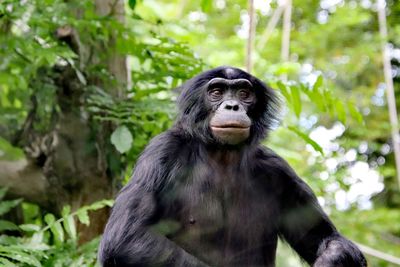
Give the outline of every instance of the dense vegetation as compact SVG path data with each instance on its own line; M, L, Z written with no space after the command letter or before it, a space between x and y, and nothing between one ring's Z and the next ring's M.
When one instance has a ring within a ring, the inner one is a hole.
M0 2L0 122L0 219L0 266L91 266L95 264L98 241L115 194L128 178L137 157L148 141L173 123L175 108L176 88L180 83L207 68L222 65L244 66L248 22L247 1L220 0L216 1L156 0L129 1L115 0L38 0L26 1L6 0ZM265 143L287 159L316 192L319 200L344 235L356 242L400 257L400 194L396 176L383 78L381 49L375 3L371 1L293 0L293 8L289 62L283 62L280 57L282 30L281 20L272 31L265 30L279 3L274 1L255 1L257 27L256 31L253 73L278 90L285 105L282 111L282 122ZM395 90L399 94L400 76L400 4L393 0L387 3L389 35ZM283 245L279 253L278 266L299 266L298 259ZM369 256L370 266L395 266L387 261Z

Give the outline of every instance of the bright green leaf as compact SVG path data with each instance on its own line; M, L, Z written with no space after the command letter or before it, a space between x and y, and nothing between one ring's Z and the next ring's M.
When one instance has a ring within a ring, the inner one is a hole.
M322 75L319 75L316 81L313 86L313 90L312 88L313 91L318 91L321 87L323 83L323 79Z
M349 112L352 117L357 120L358 123L362 123L363 121L363 117L362 115L354 104L350 102L348 102L347 105Z
M6 267L18 267L18 266L7 259L3 257L0 257L0 265Z
M335 104L335 108L338 119L344 124L346 123L346 112L343 103L340 99L336 99Z
M120 126L112 133L111 138L111 142L116 148L120 153L124 153L128 151L131 148L133 140L132 134L126 126L122 125L123 126Z
M3 256L16 261L16 262L23 263L33 266L37 267L41 267L42 266L40 262L35 258L36 257L25 252L21 249L15 249L17 248L10 249L9 247L5 246L0 246L0 257Z
M77 215L78 219L82 224L89 225L90 222L87 210L86 209L82 209L77 211Z
M296 134L300 137L306 142L311 145L314 149L315 150L319 152L323 155L324 155L323 149L322 148L319 144L309 137L310 136L306 134L297 129L296 127L292 126L288 126L287 128Z
M35 232L40 230L41 229L40 226L33 224L23 224L19 225L19 228L24 231L27 232Z
M291 103L291 97L289 92L286 86L282 82L278 81L277 84L278 88L279 88L281 93L286 99L288 103Z
M292 103L293 109L297 117L299 118L301 113L302 107L301 99L300 95L300 91L298 87L296 86L291 86L291 93L293 102Z
M70 216L65 217L63 222L64 228L70 237L74 240L77 238L77 233L74 219L72 215L68 215Z
M88 207L88 210L97 210L102 208L106 206L111 207L113 205L114 201L115 200L103 200L96 202L92 204Z

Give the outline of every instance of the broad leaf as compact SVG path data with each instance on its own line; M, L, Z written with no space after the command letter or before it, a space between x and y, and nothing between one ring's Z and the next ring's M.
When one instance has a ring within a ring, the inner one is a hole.
M126 126L122 125L123 126L120 126L112 133L111 138L111 142L116 148L120 153L124 153L128 151L131 148L133 140L132 134Z

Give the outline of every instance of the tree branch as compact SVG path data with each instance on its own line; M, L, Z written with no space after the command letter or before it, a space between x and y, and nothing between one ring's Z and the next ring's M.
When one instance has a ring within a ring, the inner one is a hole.
M42 172L42 170L30 162L25 159L15 161L0 161L0 187L8 187L8 195L12 197L20 198L24 198L24 200L38 204L41 206L47 206L48 203L46 191L48 184L47 180Z

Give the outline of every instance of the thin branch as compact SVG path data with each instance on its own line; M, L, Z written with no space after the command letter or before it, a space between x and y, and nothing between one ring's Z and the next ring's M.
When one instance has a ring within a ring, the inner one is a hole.
M45 207L49 204L47 197L47 187L49 186L48 182L41 169L36 166L32 163L24 159L16 161L0 161L0 187L8 187L8 193L11 197L24 198L24 200L38 204L41 206Z
M386 6L386 0L378 0L378 10L379 28L380 34L382 41L382 52L383 60L384 74L387 92L386 94L387 98L389 113L389 117L391 125L391 133L395 158L395 162L399 187L400 187L400 139L399 132L398 117L396 107L395 95L394 91L392 75L392 70L390 60L389 49L387 41L388 37L385 8Z
M265 46L272 34L282 15L285 8L285 5L280 4L277 8L276 8L269 21L266 28L262 34L261 37L261 39L258 44L257 47L258 50L262 50Z
M248 36L247 43L246 62L246 68L247 72L251 72L253 63L252 60L252 56L254 43L255 31L255 23L254 19L255 15L254 6L254 0L248 0L248 7L249 23Z
M394 264L399 265L400 265L400 258L398 258L389 254L385 253L380 251L358 243L355 244L360 248L360 250L363 252L368 255L381 259Z
M282 62L286 62L289 60L290 46L290 42L291 22L292 4L292 0L287 0L285 6L285 8L283 16L283 28L282 41L281 54L281 58ZM281 77L285 80L287 79L287 78L286 74Z

